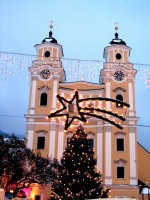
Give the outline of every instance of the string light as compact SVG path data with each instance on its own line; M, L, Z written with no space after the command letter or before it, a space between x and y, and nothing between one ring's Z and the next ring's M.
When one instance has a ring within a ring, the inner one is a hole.
M103 67L104 62L103 61L95 60L88 60L74 59L64 58L62 59L61 60L65 71L66 69L69 74L68 73L69 80L74 81L83 81L94 82L98 82L99 78L99 75L100 71ZM24 71L26 71L26 76L28 83L30 80L30 74L27 69L28 67L32 66L32 61L37 59L37 55L26 54L11 52L4 52L0 51L0 74L2 75L2 79L7 82L9 75L15 76L13 75L18 74L18 78L19 76L20 78ZM137 69L137 80L144 80L147 88L150 88L150 64L145 64L133 63L135 69ZM48 64L49 60L44 60L45 64ZM30 70L31 74L33 73L31 67ZM42 71L43 67L41 64L41 69ZM18 66L17 68L13 66ZM122 64L126 64L128 63L124 63ZM109 63L112 64L114 63Z
M80 102L93 101L99 101L99 100L103 101L107 102L106 101L118 103L119 101L119 100L107 98L97 97L91 98L79 99L80 96L79 95L77 90L71 100L68 100L63 97L59 95L57 95L57 97L60 103L62 104L63 108L56 110L56 111L49 114L48 117L49 118L59 117L64 116L65 120L66 118L65 125L65 130L67 130L75 119L77 119L81 122L79 123L82 124L82 122L86 122L88 120L84 117L86 116L95 117L103 120L112 124L120 129L122 129L122 126L114 121L112 121L104 114L107 114L117 118L123 121L125 121L125 117L118 115L118 112L114 113L110 111L106 110L106 108L102 109L97 109L93 107L87 107L81 108L79 105ZM76 101L77 112L78 116L76 115L71 116L69 112L67 110L67 105L70 106L75 99ZM130 107L130 105L124 102L121 104L127 107ZM103 116L98 112L100 112L105 115ZM62 112L63 110L63 114Z

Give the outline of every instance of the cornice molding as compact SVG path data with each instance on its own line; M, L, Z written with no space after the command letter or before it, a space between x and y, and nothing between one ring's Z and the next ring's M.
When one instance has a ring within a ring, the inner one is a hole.
M118 87L114 89L113 92L121 92L119 91L123 92L126 92L126 90L120 87Z
M50 131L55 131L56 129L56 124L50 124Z
M94 136L95 136L95 133L91 131L89 131L88 130L87 135L91 135L90 134Z
M27 130L34 130L34 124L27 124Z
M37 76L33 75L32 74L31 78L34 82L35 81L37 80Z
M46 90L44 91L48 90L52 89L45 85L42 86L37 89L40 90Z
M118 163L116 164L121 163L127 163L127 161L121 158L118 159L113 161L115 162L113 163Z
M118 135L126 135L126 133L124 132L116 132L113 134Z
M102 133L102 129L103 131L102 127L97 127L97 133Z
M107 132L111 132L111 126L105 126L105 131Z
M38 130L34 132L39 133L45 133L45 134L49 131L42 130Z
M59 125L59 132L64 132L64 125Z
M135 133L135 128L133 127L129 127L129 133Z

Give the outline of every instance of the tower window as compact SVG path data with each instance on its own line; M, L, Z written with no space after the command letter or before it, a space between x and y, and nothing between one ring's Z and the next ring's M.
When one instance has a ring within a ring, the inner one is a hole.
M41 136L40 135L37 139L37 149L44 149L45 147L45 137Z
M122 167L118 166L117 169L117 178L119 179L120 178L121 179L122 178L123 180L124 176L124 167L120 166Z
M67 146L69 142L69 140L70 138L67 138Z
M44 54L45 57L49 57L50 56L50 52L48 51L47 50Z
M69 141L73 134L73 132L71 131L67 133L66 138L66 145L68 145Z
M117 100L122 101L123 101L123 96L119 94L116 96L116 98ZM121 102L117 102L116 105L116 107L123 107L123 104Z
M124 151L124 139L122 138L117 138L117 151Z
M92 149L94 146L94 139L88 139L89 143L89 145Z
M119 53L116 54L116 59L120 60L121 58L121 54Z
M41 196L40 195L36 195L35 198L35 200L41 200Z
M41 94L40 105L42 106L46 106L47 104L47 93L43 93Z
M74 112L74 105L72 104L68 104L68 112Z
M88 106L88 108L94 108L94 103L92 102L90 102ZM88 112L93 113L94 113L94 109L93 111L92 109Z

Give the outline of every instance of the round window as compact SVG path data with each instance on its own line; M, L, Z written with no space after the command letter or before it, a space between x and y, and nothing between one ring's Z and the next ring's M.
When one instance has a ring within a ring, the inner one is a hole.
M116 54L116 59L120 60L121 58L121 54L119 53Z
M48 51L47 50L44 54L45 57L49 57L50 56L50 52Z

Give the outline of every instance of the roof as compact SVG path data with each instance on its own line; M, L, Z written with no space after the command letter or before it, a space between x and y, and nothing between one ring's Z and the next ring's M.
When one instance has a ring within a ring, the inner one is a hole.
M123 40L118 38L118 33L116 31L115 36L115 38L111 40L113 41L110 42L111 45L115 45L113 44L117 45L115 44L120 45L126 45L126 44Z
M44 43L48 43L46 42L57 44L57 40L56 39L52 37L52 33L53 34L51 30L49 33L49 37L47 37L41 42Z

